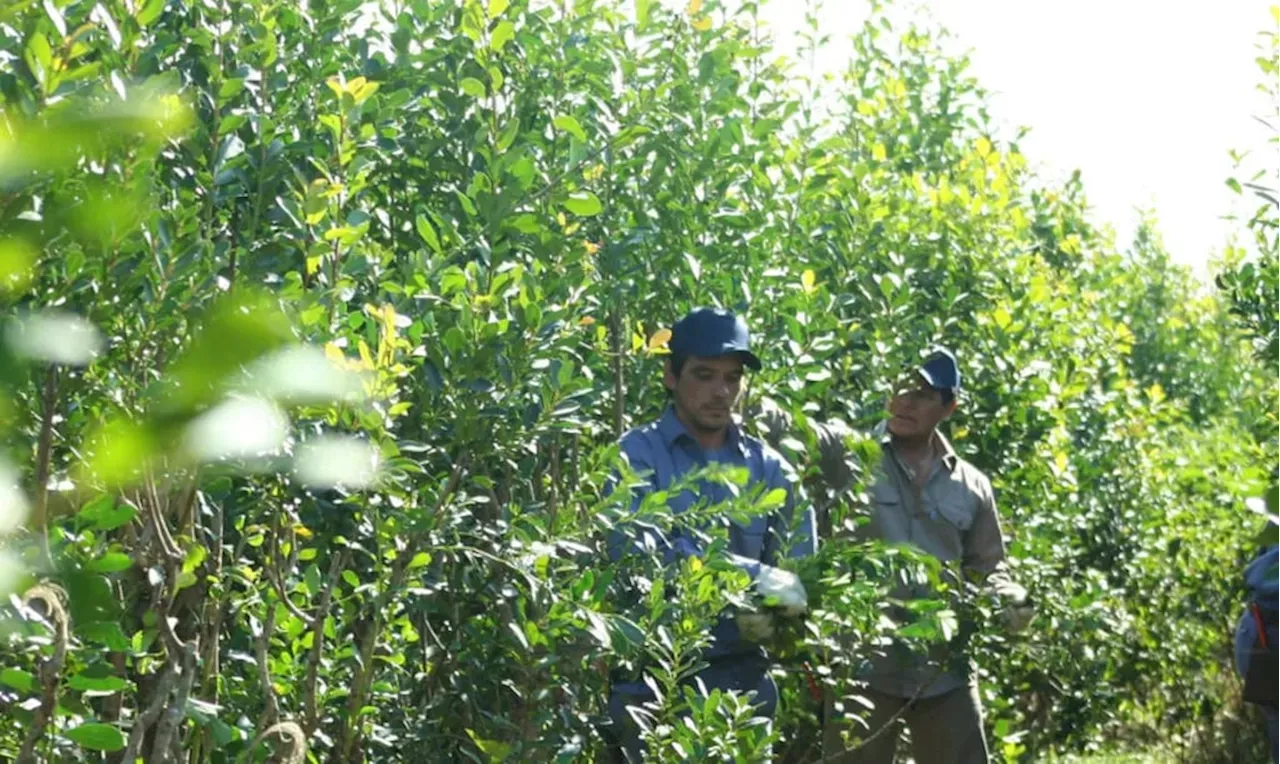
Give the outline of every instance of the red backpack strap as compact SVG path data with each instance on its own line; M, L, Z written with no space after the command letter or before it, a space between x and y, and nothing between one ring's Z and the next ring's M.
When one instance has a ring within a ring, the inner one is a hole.
M1263 648L1270 650L1271 646L1268 642L1265 622L1262 616L1260 606L1255 602L1251 604L1250 609L1254 617L1257 627L1258 639Z

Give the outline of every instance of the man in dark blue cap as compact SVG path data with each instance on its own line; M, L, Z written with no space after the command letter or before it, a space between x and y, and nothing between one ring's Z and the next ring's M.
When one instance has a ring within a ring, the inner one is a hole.
M859 528L858 537L911 545L951 567L959 567L970 580L985 580L1007 604L1004 614L1005 625L1015 631L1025 627L1032 614L1025 590L1008 579L1002 568L1005 548L991 483L982 472L958 456L938 428L956 412L962 377L954 354L940 349L900 381L891 400L882 444L883 456L879 476L873 487L873 512L870 523ZM976 684L970 663L943 644L926 656L913 655L899 645L892 645L884 655L872 658L864 697L873 704L865 730L853 735L864 739L889 725L881 734L843 756L832 756L846 747L840 739L841 715L862 710L837 703L826 726L824 749L829 761L891 764L903 721L911 732L914 759L919 762L964 764L986 762L988 754ZM905 601L930 594L906 586L893 593L894 601ZM908 617L904 608L893 607L896 621Z
M732 562L748 573L760 594L776 598L783 614L799 615L807 605L798 577L774 567L781 555L800 556L817 552L813 510L798 511L791 469L771 447L741 431L732 414L743 387L744 369L760 370L760 360L751 350L746 322L729 311L707 308L692 311L673 326L663 378L671 400L661 419L623 434L620 447L635 471L649 482L633 494L633 512L647 492L664 490L676 480L713 462L745 467L751 476L747 490L784 488L787 498L781 510L752 518L749 523L729 522L728 550ZM769 659L760 644L771 632L770 615L757 613L721 618L713 629L711 646L702 655L708 666L697 675L707 689L753 693L759 716L772 718L777 702L777 688L768 673ZM641 733L632 711L655 699L642 677L612 677L608 711L621 749L615 753L625 762L642 759ZM610 555L615 559L637 548L659 549L667 562L704 554L694 534L678 529L665 534L655 527L636 522L630 535L618 531L610 537ZM731 500L730 487L708 481L697 492L685 491L668 499L669 510L677 516L696 504L714 505Z

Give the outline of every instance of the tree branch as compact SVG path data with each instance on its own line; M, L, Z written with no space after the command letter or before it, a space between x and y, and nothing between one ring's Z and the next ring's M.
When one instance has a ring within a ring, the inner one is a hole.
M57 703L57 689L61 681L69 640L69 617L64 605L65 592L57 585L42 583L33 587L23 595L23 602L28 603L38 600L45 604L44 617L51 622L55 630L53 655L42 663L39 671L42 685L41 702L34 715L32 726L28 731L16 761L20 764L34 764L37 760L35 756L35 747L43 736L45 729L55 714Z
M35 527L46 563L52 563L48 540L48 485L51 469L51 454L54 411L57 399L56 394L57 368L51 365L46 371L41 398L41 422L37 450L35 469L34 502L34 515Z

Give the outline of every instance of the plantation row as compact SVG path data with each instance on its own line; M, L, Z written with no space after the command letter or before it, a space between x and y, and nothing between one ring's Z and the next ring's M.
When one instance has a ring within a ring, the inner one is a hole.
M840 79L821 82L778 56L752 5L493 1L275 4L259 0L52 0L1 9L0 293L15 317L0 343L7 485L0 520L7 541L0 695L0 756L37 761L230 761L242 756L297 761L601 761L610 669L658 664L665 683L690 666L724 608L741 604L744 582L717 556L663 570L658 558L609 556L610 534L634 530L617 438L662 415L670 325L695 306L722 306L745 318L764 368L746 378L743 427L774 444L799 477L798 510L814 509L827 553L812 570L807 631L778 635L774 755L789 762L821 759L821 695L857 707L859 665L885 636L936 644L965 622L993 755L1012 762L1068 752L1150 749L1197 760L1253 760L1263 743L1231 667L1231 632L1258 523L1244 500L1276 493L1276 206L1258 177L1233 180L1249 210L1210 290L1168 260L1153 219L1126 243L1090 223L1082 180L1047 186L1031 174L1015 140L992 134L983 91L927 22L878 2ZM991 477L1013 578L1033 595L1036 619L1017 636L996 627L995 605L979 598L966 611L926 610L909 631L881 617L898 577L932 575L914 556L847 538L867 512L876 430L900 372L939 344L955 352L965 381L959 411L943 429L958 454ZM669 727L649 751L656 762L759 754L746 705L707 706L672 691L657 716ZM1263 78L1275 79L1275 33L1262 41ZM810 15L801 58L826 44ZM762 512L744 493L734 511ZM652 499L649 520L672 521Z

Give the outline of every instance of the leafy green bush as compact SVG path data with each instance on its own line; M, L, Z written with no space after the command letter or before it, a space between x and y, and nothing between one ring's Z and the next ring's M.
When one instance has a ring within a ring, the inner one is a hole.
M783 658L808 659L818 681L847 696L860 656L888 629L877 612L893 575L927 575L901 553L837 540L865 511L867 436L850 435L852 489L835 497L817 473L816 423L841 422L864 434L878 421L892 374L931 342L953 346L973 383L950 435L960 452L992 475L1012 539L1013 569L1042 605L1031 635L1013 642L986 628L973 635L995 748L1007 759L1160 739L1189 750L1220 724L1238 560L1248 542L1240 507L1266 480L1264 448L1248 437L1275 386L1228 333L1229 307L1168 262L1151 227L1126 254L1086 221L1083 184L1041 188L1015 145L991 134L981 89L929 26L883 6L854 38L855 56L838 82L815 82L775 56L753 6L511 2L424 3L58 2L0 10L4 120L0 127L0 284L14 316L1 344L7 453L5 589L18 595L4 620L0 753L56 760L228 760L276 752L292 760L589 760L599 755L605 668L650 661L667 691L650 739L660 760L735 751L749 760L769 738L788 761L817 759L810 677L791 660L781 667L782 711L769 737L750 732L740 698L701 701L676 691L716 612L741 600L741 581L715 559L665 572L646 559L608 563L605 535L628 518L624 499L609 492L620 432L661 412L662 327L694 304L718 303L747 315L769 358L744 406L784 411L792 425L770 435L798 469L829 533L824 603ZM935 611L916 636L945 638L949 615ZM812 106L817 91L837 93L830 115Z

